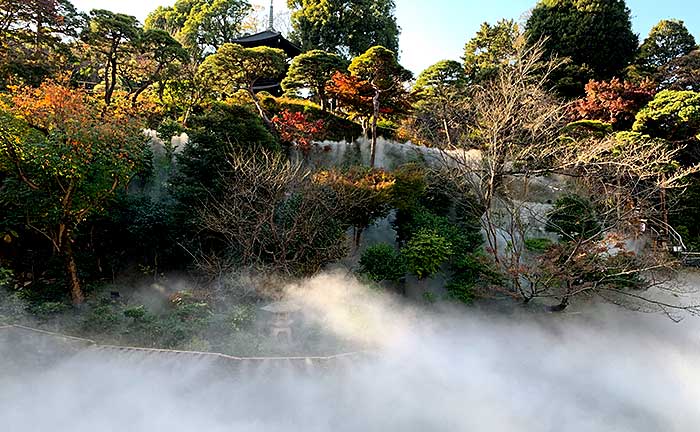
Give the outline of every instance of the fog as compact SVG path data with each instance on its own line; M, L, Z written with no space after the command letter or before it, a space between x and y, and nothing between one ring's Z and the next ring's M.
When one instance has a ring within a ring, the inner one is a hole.
M69 432L96 431L354 431L485 431L493 432L546 431L636 431L695 431L700 419L700 324L692 316L677 324L660 315L636 314L610 306L590 305L562 315L529 312L515 308L459 308L445 305L417 306L367 288L355 280L340 274L326 274L287 289L288 300L299 304L306 318L363 348L365 352L332 359L245 361L202 355L111 351L91 348L49 367L0 369L0 431L42 431ZM5 360L27 354L12 346L4 346Z

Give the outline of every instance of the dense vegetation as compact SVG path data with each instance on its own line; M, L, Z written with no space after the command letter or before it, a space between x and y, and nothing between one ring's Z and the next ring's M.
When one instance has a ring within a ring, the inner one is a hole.
M700 134L700 54L695 40L680 20L662 20L641 43L631 29L630 12L624 1L540 0L524 27L507 20L484 24L466 45L463 61L445 59L415 77L400 64L394 1L290 1L292 38L305 52L290 60L282 50L266 47L244 48L235 39L257 28L246 0L179 0L171 7L159 7L142 25L133 17L104 10L80 13L66 0L0 2L0 286L4 287L0 321L15 319L19 307L43 320L86 302L91 307L72 311L72 330L90 335L111 327L117 343L148 340L152 346L210 348L211 332L234 332L249 319L254 303L272 298L280 292L233 285L222 294L223 281L239 272L294 278L309 276L350 257L357 275L400 294L407 285L439 276L445 300L470 303L479 298L510 297L527 303L537 299L561 311L575 298L596 297L649 310L696 310L645 295L679 258L667 253L680 231L690 248L700 247L697 201ZM160 312L120 300L118 283L139 276L160 280L173 271L184 275L197 287L173 294ZM309 154L328 150L314 143L324 140L353 140L364 134L370 147L368 167L357 163L320 168L309 162ZM376 158L379 136L408 140L439 152L439 163L405 160L390 172ZM363 242L363 233L376 222L388 218L396 235L387 243ZM283 75L284 98L256 91L257 81ZM538 186L557 181L564 191L538 198ZM641 248L630 244L639 237L647 241Z

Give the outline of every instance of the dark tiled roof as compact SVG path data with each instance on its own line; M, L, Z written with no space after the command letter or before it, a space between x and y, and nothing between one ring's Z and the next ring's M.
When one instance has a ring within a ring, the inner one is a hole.
M267 30L262 32L247 36L242 37L233 41L233 42L241 45L245 47L252 47L265 46L282 49L290 57L294 57L302 53L301 49L289 41L280 33L273 30Z

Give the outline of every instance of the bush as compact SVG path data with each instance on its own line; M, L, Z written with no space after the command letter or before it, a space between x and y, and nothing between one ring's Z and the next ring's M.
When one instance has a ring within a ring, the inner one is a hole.
M82 320L82 328L89 334L100 334L115 330L122 322L122 314L118 313L118 307L107 300L101 300L99 303L93 306Z
M530 238L526 239L524 243L527 250L534 252L538 252L541 253L546 251L553 243L552 241L546 238Z
M553 208L547 215L547 219L546 230L556 233L568 240L579 238L587 238L593 236L601 229L598 221L594 207L588 199L575 195L566 195L557 200Z
M416 163L409 163L401 166L392 172L395 180L390 194L393 207L401 211L411 211L417 208L420 204L421 198L425 195L427 187L426 173L424 167Z
M299 112L305 115L308 121L313 121L323 120L325 127L322 134L317 137L318 140L343 141L352 142L363 134L361 126L347 119L329 112L324 113L318 105L308 101L283 97L279 98L269 96L263 99L263 103L267 111L272 115L277 115L285 110L291 112Z
M360 271L373 281L377 282L384 281L397 281L404 277L406 272L404 263L400 254L391 246L387 244L378 244L370 247L365 250L360 259Z
M449 260L453 253L452 244L434 230L423 229L414 235L402 250L401 254L408 270L420 279L428 277L440 271L441 266Z
M471 278L462 276L458 276L453 278L447 283L446 288L449 298L467 305L472 303L477 298L474 289L477 283Z
M0 288L9 288L13 279L13 274L11 270L0 266Z

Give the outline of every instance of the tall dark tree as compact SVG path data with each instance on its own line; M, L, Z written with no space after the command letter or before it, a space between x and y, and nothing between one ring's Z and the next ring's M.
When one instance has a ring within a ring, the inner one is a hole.
M167 31L189 50L192 56L199 57L215 52L222 44L232 42L243 34L245 30L244 20L252 12L252 8L248 0L177 0L173 6L167 7L159 7L146 18L146 28L155 28Z
M395 16L395 0L288 0L289 7L293 10L292 18L293 33L290 37L305 50L318 49L339 54L347 58L360 55L373 46L379 45L384 46L397 53L400 29L397 24Z
M500 20L494 25L484 22L476 34L465 46L464 65L467 74L473 82L482 81L496 75L500 66L512 60L517 50L516 45L521 34L518 24L512 20Z
M9 79L17 79L36 86L45 78L55 74L72 59L68 43L77 36L83 25L84 16L78 13L68 0L0 0L0 85L5 85Z
M637 64L644 70L652 72L673 60L688 54L698 47L695 40L681 20L663 20L656 24L652 29L649 35L644 41L641 46L637 60Z
M86 43L96 52L104 88L104 101L107 106L111 105L113 95L118 83L119 68L126 58L132 55L134 45L142 35L142 30L138 21L135 17L104 10L92 10L90 14L89 27L83 36Z
M325 88L328 82L336 72L344 72L347 68L347 62L336 54L326 52L319 50L313 50L302 54L294 58L291 63L285 79L281 83L284 91L295 91L299 89L306 88L310 89L315 97L319 100L322 110L326 112L327 106L327 98Z
M581 94L585 83L592 79L608 79L621 74L624 68L634 60L638 45L638 36L632 32L630 13L624 0L541 0L533 10L526 26L526 35L531 43L544 39L546 54L570 59L572 63L556 77L560 91L569 96Z

